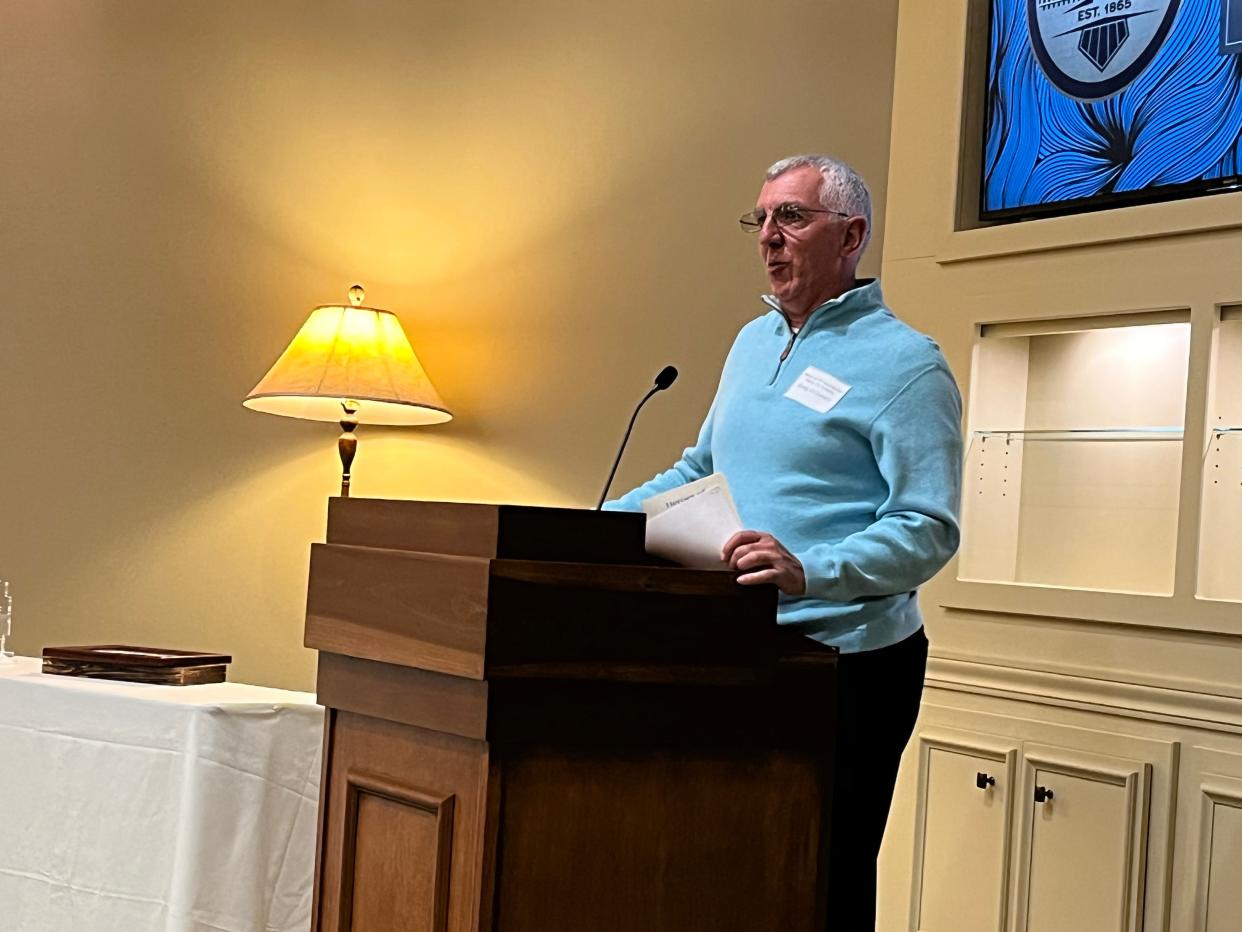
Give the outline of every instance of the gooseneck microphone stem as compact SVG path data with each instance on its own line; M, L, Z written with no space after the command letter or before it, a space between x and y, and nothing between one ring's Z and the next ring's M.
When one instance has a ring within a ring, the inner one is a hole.
M655 394L668 388L675 380L678 374L676 368L667 365L657 376L654 385L640 401L634 410L618 450L608 477L595 510L600 510L607 497L608 492L617 470L629 438L638 415L645 403Z
M614 478L633 427L636 421L639 412L645 403L661 389L653 387L643 398L633 412L628 426L618 450L608 477L595 510L600 510L607 496L609 489Z

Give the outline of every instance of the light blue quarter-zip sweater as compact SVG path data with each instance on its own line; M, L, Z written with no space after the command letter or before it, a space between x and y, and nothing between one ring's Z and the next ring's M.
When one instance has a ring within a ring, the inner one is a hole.
M801 562L808 582L805 596L780 595L778 621L847 653L889 647L917 631L922 623L914 591L944 566L957 548L961 463L961 400L952 375L935 342L896 319L884 304L879 283L871 279L815 309L796 335L774 297L764 299L774 310L744 325L726 359L716 395L697 440L671 468L604 507L615 510L639 510L642 499L717 472L725 474L746 528L773 533ZM824 414L785 395L810 366L849 386L848 391Z

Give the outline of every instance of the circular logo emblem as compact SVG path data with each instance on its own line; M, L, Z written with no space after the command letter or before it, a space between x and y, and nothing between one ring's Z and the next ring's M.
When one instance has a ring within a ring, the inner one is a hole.
M1027 0L1028 23L1032 47L1041 68L1052 83L1065 94L1083 100L1095 100L1113 95L1132 82L1151 61L1167 37L1180 5L1180 0Z

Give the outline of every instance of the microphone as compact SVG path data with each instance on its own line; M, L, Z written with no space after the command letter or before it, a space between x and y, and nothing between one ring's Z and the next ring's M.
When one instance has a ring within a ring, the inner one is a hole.
M618 467L624 450L639 412L643 406L653 395L670 387L678 377L678 370L671 365L663 368L655 378L653 387L648 391L635 408L613 463L608 477L595 510L601 509Z

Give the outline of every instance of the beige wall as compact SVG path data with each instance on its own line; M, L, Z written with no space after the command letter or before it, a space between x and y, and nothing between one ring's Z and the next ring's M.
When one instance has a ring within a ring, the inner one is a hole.
M15 582L15 647L36 654L44 644L126 641L233 652L233 678L311 689L314 655L300 646L308 543L318 538L337 478L332 426L257 415L239 404L316 304L341 300L349 283L364 281L370 302L397 312L457 421L410 432L363 430L354 494L577 505L592 504L629 410L662 364L678 364L683 378L645 414L617 484L636 482L671 459L697 428L734 329L757 312L762 270L734 220L753 200L763 166L792 151L830 150L856 163L875 185L882 216L896 3L792 0L753 6L695 2L598 5L562 0L526 3L54 2L0 6L0 281L0 394L4 410L0 572Z

